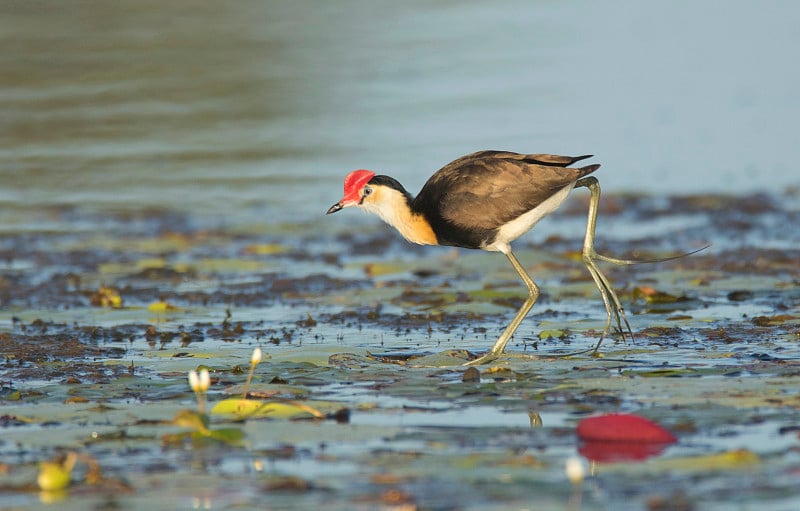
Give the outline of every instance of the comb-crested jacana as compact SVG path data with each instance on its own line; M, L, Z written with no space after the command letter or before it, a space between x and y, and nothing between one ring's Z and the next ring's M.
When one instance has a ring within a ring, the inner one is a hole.
M631 264L644 261L623 260L599 255L594 248L595 227L600 194L598 179L588 175L600 168L598 164L575 168L569 166L592 155L574 157L545 154L522 154L500 151L480 151L459 158L437 171L425 184L417 196L413 198L396 179L367 170L355 170L345 177L343 198L328 209L327 214L335 213L347 207L356 206L373 213L395 228L410 242L426 245L443 245L503 252L528 288L528 297L513 319L487 354L470 363L483 363L494 359L504 352L506 345L539 296L539 288L511 251L510 243L529 230L540 220L559 206L574 187L587 187L591 193L582 259L601 293L607 313L606 326L594 350L598 349L604 337L609 334L613 318L620 333L631 330L620 302L609 281L596 264L597 259L617 264Z

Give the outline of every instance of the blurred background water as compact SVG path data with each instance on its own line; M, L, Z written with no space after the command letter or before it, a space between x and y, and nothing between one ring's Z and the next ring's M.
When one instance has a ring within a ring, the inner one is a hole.
M684 454L747 447L765 457L742 477L724 469L709 479L679 471L664 485L660 474L601 480L603 499L631 504L632 487L644 481L649 495L666 488L685 500L699 494L719 510L740 498L736 490L758 489L745 503L785 497L796 484L797 454L787 447L797 422L788 380L798 351L791 320L797 309L796 274L800 174L793 166L800 158L800 65L800 3L788 1L706 0L567 2L552 0L285 0L103 0L81 1L7 0L0 2L0 329L32 347L29 377L4 376L2 389L37 388L52 403L63 403L62 361L39 364L39 337L104 340L146 379L141 387L127 376L113 404L134 406L124 424L146 404L172 397L180 382L141 401L134 396L198 364L175 332L191 332L192 350L216 352L215 365L225 368L249 359L251 346L263 344L274 354L273 367L296 384L353 405L356 426L384 412L359 407L359 387L383 407L392 392L414 392L427 409L409 400L415 418L387 414L374 422L391 427L433 426L433 436L411 432L425 446L451 443L462 453L465 433L442 437L442 423L473 427L467 447L517 453L527 437L478 431L528 419L531 391L513 414L507 399L495 400L501 422L481 424L474 415L445 413L417 390L390 390L381 368L355 385L338 382L339 372L295 371L285 360L312 368L340 351L439 352L448 349L485 350L501 329L522 286L503 257L431 248L430 263L398 261L397 254L425 255L395 235L366 237L360 228L389 230L375 218L348 212L326 218L325 210L341 197L343 177L356 167L393 175L415 193L433 172L458 156L481 149L596 155L604 191L658 194L735 194L737 207L760 213L761 191L779 193L793 211L735 217L725 200L715 213L696 213L712 200L661 201L655 215L603 216L597 246L612 256L639 256L621 241L640 241L649 258L714 244L709 251L659 270L627 268L608 275L625 290L625 303L641 283L675 295L676 308L629 308L634 330L654 327L632 354L631 372L690 376L699 382L653 403L652 387L597 394L598 364L546 399L562 413L585 415L589 407L655 410L682 427ZM554 265L553 256L579 250L586 215L538 225L535 236L555 246L518 252L542 286L543 298L509 350L592 347L605 318L601 301L579 261ZM325 484L324 471L365 470L363 459L375 460L375 443L342 443L340 433L322 443L315 428L313 440L271 473L323 474L322 483L286 496L338 497ZM472 489L437 474L426 487L405 479L432 503L451 498L445 487L459 488L455 507L481 506L486 481L502 481L483 471ZM519 478L515 485L544 502L563 491L561 465L544 458L544 487ZM187 459L151 463L154 450L142 448L125 472L160 476ZM226 486L215 493L223 504L238 470L253 461L231 458L211 474ZM88 307L100 285L120 288L125 308ZM557 436L530 437L537 446L556 438L554 459L575 446L551 411ZM409 435L380 431L381 453L407 452ZM577 373L548 362L534 376L548 386ZM85 445L85 421L60 420L58 432L77 431L66 447ZM180 308L165 319L147 307L160 298ZM100 444L101 464L119 475L115 451ZM10 467L18 465L24 440L5 442ZM530 464L494 466L504 472L538 467L543 450L536 447ZM32 443L24 463L51 456ZM438 450L445 475L453 471L450 450ZM443 322L419 319L438 308L451 317ZM7 355L5 366L28 370L25 359ZM543 330L568 332L568 343L542 336ZM60 376L45 383L39 368L52 367ZM744 388L727 395L721 377ZM526 373L503 392L527 387ZM615 354L610 382L623 374ZM741 408L710 401L741 398ZM668 412L686 395L679 417ZM318 385L324 380L338 386L333 394ZM749 385L765 377L772 390ZM323 444L334 456L312 456ZM429 455L424 470L439 471ZM102 350L86 355L97 364ZM84 384L96 378L77 371Z
M316 221L341 194L342 177L353 168L369 168L398 177L413 193L433 171L461 154L488 148L524 152L593 153L603 165L599 175L606 190L663 193L746 193L758 190L780 191L800 184L800 173L792 166L800 154L800 68L794 61L800 42L800 3L775 1L567 2L511 0L498 1L312 2L214 1L163 2L150 0L51 2L29 0L0 2L0 210L36 209L52 205L121 210L168 206L228 221Z

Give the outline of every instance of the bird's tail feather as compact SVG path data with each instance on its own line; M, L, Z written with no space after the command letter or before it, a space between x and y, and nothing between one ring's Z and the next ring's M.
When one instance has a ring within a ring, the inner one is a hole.
M579 168L580 172L579 178L587 175L592 173L602 166L599 164L595 164Z

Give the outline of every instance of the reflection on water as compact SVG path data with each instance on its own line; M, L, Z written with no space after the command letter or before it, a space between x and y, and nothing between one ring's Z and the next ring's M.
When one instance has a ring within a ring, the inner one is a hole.
M792 25L800 6L729 1L723 12L687 1L656 4L631 1L574 5L545 2L405 2L392 4L364 2L218 2L205 0L183 3L129 1L80 3L6 2L0 5L0 107L4 113L0 122L0 204L96 204L128 209L161 204L248 221L271 219L312 220L340 195L341 177L352 168L366 166L396 175L415 190L433 170L461 154L484 148L571 153L594 152L604 165L601 176L610 190L733 191L797 184L797 178L782 165L797 158L798 68L787 64L800 36Z

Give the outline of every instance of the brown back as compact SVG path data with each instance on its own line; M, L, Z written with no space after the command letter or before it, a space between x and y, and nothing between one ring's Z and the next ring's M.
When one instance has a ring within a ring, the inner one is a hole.
M440 244L477 248L484 242L490 241L499 227L533 209L557 191L599 168L599 164L578 168L566 167L591 155L574 157L543 154L525 155L511 152L493 151L481 151L457 159L436 172L427 182L412 203L412 209L423 214L431 224Z

